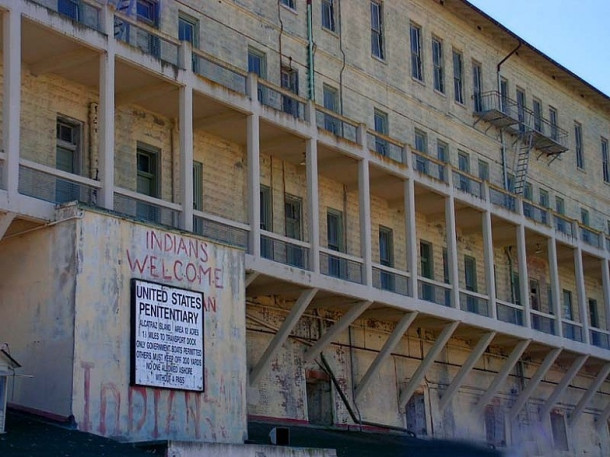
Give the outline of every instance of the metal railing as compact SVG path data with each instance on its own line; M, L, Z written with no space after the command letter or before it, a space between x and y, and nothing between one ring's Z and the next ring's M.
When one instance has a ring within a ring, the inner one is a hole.
M552 315L543 313L533 310L532 309L530 313L531 319L531 325L533 329L549 334L554 335L556 334L555 323L555 317Z
M610 332L601 329L591 328L590 331L590 343L595 346L606 349L610 349Z
M533 203L529 201L523 200L523 213L525 217L541 224L550 225L549 213L547 209Z
M598 248L603 248L603 234L600 232L583 225L579 225L580 229L580 236L582 241L591 246Z
M420 151L412 150L412 166L415 170L428 176L442 181L447 183L447 177L446 170L447 164L431 157Z
M418 279L418 297L421 299L444 306L451 307L451 285L442 283L420 276Z
M502 207L512 212L516 212L516 196L507 191L492 185L489 185L489 192L491 203L498 206Z
M115 188L114 199L114 210L118 213L140 220L170 227L179 228L179 218L181 211L181 206L177 204L141 194L125 189Z
M563 337L576 341L583 342L583 333L582 324L573 322L562 321L562 329Z
M372 275L373 287L378 289L385 290L406 296L410 295L409 284L409 273L393 268L377 264L372 267Z
M511 323L516 325L523 326L523 309L521 306L517 305L504 301L496 300L496 309L497 319L504 322Z
M324 275L333 277L361 284L363 283L363 263L361 259L342 253L322 248L320 250L320 272Z
M487 297L481 294L476 293L476 292L460 290L460 308L461 310L477 314L484 316L490 316L489 307L489 301Z
M573 229L572 220L565 216L556 213L553 214L554 227L557 231L571 237L574 236Z
M262 79L258 79L257 92L258 90L258 99L263 105L268 106L276 110L290 115L298 119L305 120L306 105L307 101L295 94L285 89L276 86Z
M452 169L453 184L454 188L470 194L478 198L484 198L483 189L483 185L482 181L460 170Z
M63 203L71 201L77 201L94 206L97 204L97 197L98 191L101 187L100 182L74 174L65 172L43 165L23 159L20 160L20 168L18 189L19 193L42 200L54 203Z
M198 211L194 211L193 222L193 232L214 241L248 250L249 244L249 227L248 225Z
M260 235L260 243L261 257L280 263L303 269L309 269L309 244L304 242L269 232L266 231Z
M245 95L247 92L247 72L226 63L197 49L193 49L193 71L203 77L228 89Z
M369 150L377 153L394 161L402 164L406 164L406 158L404 152L404 146L385 135L369 130L367 134L367 142Z
M116 39L140 50L146 54L150 55L166 63L176 66L181 66L180 57L180 52L181 42L170 36L146 24L137 21L128 16L115 11L114 20L114 30Z
M319 128L327 131L339 137L355 143L357 142L357 124L349 119L344 117L339 114L325 108L316 105L316 124Z
M102 27L101 20L100 21L102 5L90 0L81 0L78 2L61 2L57 0L27 0L33 3L40 5L63 16L73 20L78 23L94 30L101 31Z

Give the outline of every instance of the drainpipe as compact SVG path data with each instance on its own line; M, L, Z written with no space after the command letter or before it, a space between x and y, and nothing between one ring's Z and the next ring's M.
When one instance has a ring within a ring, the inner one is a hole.
M312 21L312 0L307 0L307 23L308 45L308 98L311 100L315 100L314 79L314 69L313 50L314 44L313 40Z
M503 173L503 179L504 189L508 190L507 162L506 157L506 148L504 140L503 130L500 130L501 152L502 169ZM514 54L519 50L522 45L522 41L520 39L517 46L505 57L497 64L497 89L501 98L501 77L500 73L502 64L510 58Z

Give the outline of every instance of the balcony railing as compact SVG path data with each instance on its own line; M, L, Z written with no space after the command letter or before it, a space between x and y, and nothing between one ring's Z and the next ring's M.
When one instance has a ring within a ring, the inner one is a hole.
M264 231L261 235L260 241L261 245L261 255L262 257L273 261L303 269L309 269L309 245L308 243L293 239L270 232Z
M594 247L598 248L603 249L603 233L594 230L589 227L583 225L579 225L580 229L581 240L587 244Z
M179 228L179 216L182 209L180 205L125 189L115 188L114 199L114 210L118 213L140 220L170 227Z
M214 241L248 250L249 244L249 227L248 225L199 211L194 211L193 222L193 232Z
M27 0L45 7L50 10L58 13L63 16L73 20L86 27L99 31L101 31L101 23L100 19L101 15L101 5L92 0L81 0L78 2L61 2L57 0Z
M278 87L262 79L258 79L258 99L263 105L268 106L282 112L301 120L305 120L306 104L306 100L287 90Z
M460 290L460 308L461 310L477 314L484 316L490 316L489 307L489 302L488 297L478 293L470 291Z
M610 349L610 332L604 330L591 328L590 331L590 343L595 346L605 349Z
M335 112L319 106L316 106L316 124L319 128L327 131L337 136L355 143L357 142L357 124Z
M554 225L555 229L559 232L570 237L574 237L573 229L572 220L565 216L561 215L555 212L553 216Z
M570 321L563 321L562 324L563 337L576 341L583 342L583 333L582 324L576 322Z
M442 181L447 183L447 177L446 170L447 164L431 157L420 151L412 150L412 165L415 170L428 176Z
M512 212L516 212L516 196L504 190L492 185L489 186L489 191L491 203L504 208Z
M343 253L322 248L320 250L320 270L322 274L356 283L363 284L363 264L362 259Z
M90 205L96 205L98 190L101 186L100 182L81 176L65 172L43 165L23 159L20 162L19 187L19 193L32 197L54 203L63 203L71 201L78 201Z
M177 67L182 65L179 58L181 42L146 24L137 21L121 13L116 12L114 19L114 30L116 39L140 50L144 53L152 56L166 63L173 65Z
M523 213L525 217L541 224L550 225L549 213L547 209L533 203L529 201L523 200Z
M537 311L531 310L530 314L531 318L531 324L533 329L549 334L554 335L556 334L555 325L555 316Z
M496 300L496 311L498 320L516 325L523 326L523 308L518 305L504 301Z
M404 147L399 143L385 135L369 130L367 136L367 141L369 150L377 153L394 161L402 164L406 164L406 158L404 152Z
M482 181L464 172L459 170L453 169L453 182L454 188L470 194L478 198L484 198L483 191L483 186Z
M418 279L418 296L420 299L441 305L451 307L451 285L439 282L431 279L425 278L420 276Z
M378 289L385 290L406 296L410 295L409 284L409 273L389 267L377 264L375 264L372 269L373 278L373 287Z
M503 97L498 91L490 91L481 94L480 98L481 102L478 106L482 109L479 111L475 111L475 114L483 120L501 128L513 125L518 124L519 120L517 109L517 103L507 97Z
M193 49L193 71L203 77L228 89L245 95L246 91L247 72L235 67L197 49Z

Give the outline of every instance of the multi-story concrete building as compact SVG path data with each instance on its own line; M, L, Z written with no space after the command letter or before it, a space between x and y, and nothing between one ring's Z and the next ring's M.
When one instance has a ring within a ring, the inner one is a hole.
M246 438L246 419L350 427L391 427L433 437L466 439L519 449L523 455L608 455L610 404L610 167L610 98L463 0L166 0L2 0L2 132L0 218L0 336L32 378L15 378L10 399L13 405L75 419L79 429L133 440L167 438L237 443ZM130 307L130 278L204 292L204 389L170 390L133 379L135 307Z

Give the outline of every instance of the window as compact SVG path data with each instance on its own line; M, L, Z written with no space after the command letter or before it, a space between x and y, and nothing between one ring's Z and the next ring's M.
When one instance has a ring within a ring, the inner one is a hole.
M60 14L67 16L74 20L79 20L79 0L58 0L57 7Z
M203 162L193 161L193 209L199 211L203 211ZM193 231L199 234L203 234L203 228L202 219L194 216L193 227Z
M260 187L260 229L266 231L272 231L272 224L273 220L272 211L272 195L271 188L262 184ZM261 234L261 256L269 259L273 259L273 247L271 239Z
M321 12L322 20L322 26L330 31L335 32L335 0L322 0L321 2L322 14Z
M438 139L437 144L437 159L443 163L448 163L449 161L448 145ZM443 165L439 165L439 178L444 181L445 179L445 168Z
M262 52L253 48L248 48L248 72L254 73L260 78L266 79L266 55Z
M425 397L423 392L415 392L406 404L406 420L407 430L414 433L417 437L426 436L427 434L426 412L425 401Z
M586 226L589 226L589 212L587 209L583 208L581 208L581 223Z
M387 113L380 111L375 109L374 114L374 130L379 133L383 135L388 135L388 117ZM386 156L388 151L388 145L386 140L382 138L375 136L375 151L381 155Z
M286 237L298 240L303 240L302 225L302 198L285 193L284 201L285 233ZM304 251L302 247L291 244L286 244L286 263L290 265L302 268L305 266L304 258Z
M421 39L421 28L415 24L411 24L410 29L411 53L411 63L412 77L420 81L423 81L422 48Z
M155 28L158 27L159 15L158 0L137 0L136 7L137 20ZM135 28L134 33L135 37L134 37L136 46L144 52L152 55L156 57L160 57L160 51L161 47L159 37L144 30L145 29Z
M542 106L540 100L534 98L533 103L533 114L534 128L537 132L544 133L543 131L542 118Z
M137 0L136 7L137 19L140 21L145 22L154 27L158 27L158 2L155 0Z
M462 151L458 151L458 166L459 170L465 173L470 173L470 163L469 156L466 152ZM461 173L459 175L459 189L469 193L470 190L470 182L469 177Z
M298 70L287 67L281 67L281 87L293 93L298 95ZM299 117L299 105L297 100L288 96L282 95L282 110L286 113L293 115L295 117Z
M338 93L337 89L327 85L323 85L323 100L324 108L334 112L338 112ZM325 114L324 119L324 128L338 136L340 133L340 127L341 125L339 119L331 115Z
M549 120L551 132L551 139L555 141L558 141L558 118L557 111L554 107L549 107Z
M503 78L501 78L500 85L500 94L501 100L500 100L502 112L506 114L510 113L509 112L509 104L508 99L509 101L508 88L508 83L507 79Z
M557 196L555 197L556 209L557 213L564 215L565 213L565 203L563 199L563 198Z
M555 449L565 451L569 450L567 439L567 435L566 428L565 419L563 415L554 411L550 413L550 417L553 440Z
M433 67L434 89L442 93L446 92L445 91L445 83L443 55L443 44L441 40L437 38L433 37L432 40L432 51Z
M422 277L430 279L434 279L433 252L433 248L431 243L424 241L420 241L420 268ZM432 284L425 282L420 282L421 286L421 299L429 301L434 301L434 287Z
M604 182L610 183L610 171L608 147L608 140L602 137L601 142L602 168L602 174Z
M379 228L379 250L380 264L389 267L393 267L393 233L392 229L381 226ZM389 272L381 269L380 274L380 279L381 289L394 291L394 276Z
M472 70L473 72L473 96L474 112L483 112L482 86L482 68L481 64L477 62L473 62Z
M563 316L562 314L563 319L573 320L572 303L572 292L568 290L564 289L563 292L563 311L562 309Z
M547 190L541 188L540 190L539 188L539 203L542 207L547 208L551 207L550 206L550 201L549 194Z
M498 446L506 446L505 427L505 417L500 405L487 405L485 409L484 415L486 436L486 440L489 445Z
M597 300L589 298L588 300L589 314L589 323L591 327L596 328L600 328L599 315L598 313Z
M292 9L295 9L295 0L281 0L281 4L286 6Z
M540 299L540 290L539 281L536 279L529 278L530 298L530 305L532 309L537 311L541 311L540 304L541 306Z
M137 192L152 197L158 197L160 192L159 185L160 181L159 176L158 155L158 151L150 147L142 145L138 145L136 156L137 166ZM158 220L159 207L142 202L138 202L136 209L137 217L147 220L154 221Z
M461 104L465 103L464 102L463 83L463 58L461 53L453 49L453 65L454 87L454 97L455 101Z
M383 13L382 4L377 1L371 1L370 5L371 13L371 49L372 55L381 59L384 59L384 50L382 22Z
M184 41L191 43L194 47L198 47L198 21L192 17L180 14L178 20L178 36L179 40Z
M523 133L525 130L525 123L526 121L525 116L526 100L525 91L517 87L516 93L517 99L517 110L519 125L519 131Z
M415 131L415 149L418 151L427 153L427 134L417 129Z
M483 160L479 159L478 162L478 178L484 181L489 181L489 163Z
M476 262L476 258L466 255L464 257L465 285L467 291L477 292L477 283Z
M343 212L329 208L327 212L327 245L329 250L340 252L345 252L344 229ZM347 264L346 259L330 255L328 257L328 275L336 277L343 278L347 278Z
M518 272L512 270L511 274L512 280L512 291L511 289L513 303L521 307L522 302L521 298L520 281L520 277Z
M515 184L515 176L511 173L507 173L507 190L510 192L514 192Z
M584 157L583 146L582 129L582 125L576 121L574 125L575 144L576 164L579 169L584 169Z
M533 201L533 186L531 182L526 182L524 186L524 188L523 195L525 200L529 201Z
M58 119L56 125L56 169L69 173L80 174L81 166L81 125L77 123L63 119ZM79 186L59 178L56 180L55 195L55 201L61 203L80 199Z

